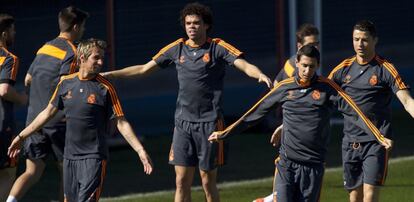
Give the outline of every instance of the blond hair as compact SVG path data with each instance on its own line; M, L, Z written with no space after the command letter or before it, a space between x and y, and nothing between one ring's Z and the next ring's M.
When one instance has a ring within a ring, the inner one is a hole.
M106 42L102 40L93 38L90 38L79 43L78 47L77 48L78 64L80 64L80 56L82 56L82 55L86 58L88 58L92 53L92 48L96 48L104 50L107 46Z

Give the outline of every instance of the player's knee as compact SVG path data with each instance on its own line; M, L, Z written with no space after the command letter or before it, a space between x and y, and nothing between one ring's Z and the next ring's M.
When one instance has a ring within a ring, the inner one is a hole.
M349 201L352 202L362 202L363 200L364 193L363 192L362 186L360 187L359 187L355 189L349 191Z
M187 181L190 181L183 176L176 176L176 188L179 189L186 190L184 189L189 189L191 184Z

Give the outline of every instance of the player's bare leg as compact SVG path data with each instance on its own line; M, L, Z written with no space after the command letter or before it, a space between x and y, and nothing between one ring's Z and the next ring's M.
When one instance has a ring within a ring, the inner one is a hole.
M366 202L377 202L379 201L380 187L364 183L363 186L363 201Z
M5 201L12 186L15 178L16 168L14 167L12 168L5 168L0 170L0 201Z
M216 182L217 176L217 169L213 169L215 170L207 171L200 170L200 174L202 182L202 185L205 193L206 199L207 202L218 202L220 201L219 197L219 193L217 187L217 180Z
M18 177L13 186L11 190L9 195L14 197L19 200L20 199L24 196L27 191L36 183L37 183L42 175L45 168L45 164L43 160L39 159L34 160L26 159L26 169L24 173Z
M194 167L175 166L176 179L176 183L175 202L191 202L191 186L193 181L195 169L195 167Z
M363 200L363 187L362 185L357 188L349 191L349 201L352 202L362 202Z

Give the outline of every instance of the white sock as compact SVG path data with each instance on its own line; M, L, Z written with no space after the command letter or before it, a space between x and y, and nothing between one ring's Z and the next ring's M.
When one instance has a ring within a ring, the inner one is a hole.
M273 194L270 194L270 195L264 198L264 202L273 202Z
M7 202L18 202L16 198L13 196L9 195L6 201Z

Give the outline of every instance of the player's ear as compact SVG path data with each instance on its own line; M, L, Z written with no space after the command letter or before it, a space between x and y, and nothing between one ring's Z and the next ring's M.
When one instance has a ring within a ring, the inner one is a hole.
M1 33L1 38L4 39L7 37L7 33L8 32L4 31L2 32Z
M87 58L86 59L84 54L81 54L79 57L79 63L81 63L85 62Z
M72 28L73 31L77 32L79 29L79 25L78 24L74 24Z

